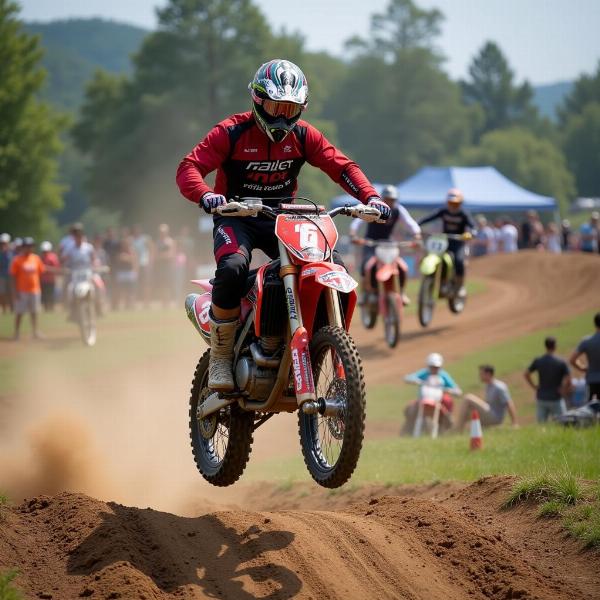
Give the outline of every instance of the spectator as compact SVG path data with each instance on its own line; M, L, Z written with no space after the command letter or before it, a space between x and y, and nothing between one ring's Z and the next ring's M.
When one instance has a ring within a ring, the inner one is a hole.
M20 336L20 328L23 315L28 312L31 318L33 335L36 340L43 337L38 329L38 315L40 311L41 297L41 290L40 275L44 272L45 268L40 257L32 252L35 243L33 238L28 237L23 240L23 244L20 253L11 261L10 273L14 279L16 296L15 303L15 326L14 339L18 340Z
M7 233L0 234L0 306L4 314L12 311L12 293L10 275L10 265L13 258L13 253L10 248L10 244L11 236Z
M520 247L525 249L530 248L536 248L542 241L544 233L543 226L539 218L538 213L534 210L528 210L526 220L521 227L521 243Z
M580 228L580 250L584 252L593 253L598 252L599 246L599 229L600 214L597 212L592 212L589 223L582 224Z
M114 259L115 279L115 284L113 302L113 309L119 309L122 299L126 308L129 309L133 307L136 293L137 273L137 258L131 241L129 237L125 237L121 240L119 251Z
M566 362L562 359L555 356L556 346L556 339L552 337L547 337L544 342L546 350L545 354L534 359L524 374L525 380L536 392L537 422L542 423L547 421L549 417L556 417L566 413L566 404L564 397L568 391L570 384L570 373ZM538 381L537 386L531 377L535 371L538 375Z
M194 239L191 235L189 226L185 225L181 228L177 241L177 246L178 252L184 253L186 260L185 279L189 281L195 277L195 269L196 265L195 256L195 244Z
M150 275L152 255L152 241L149 235L143 233L139 225L135 225L132 230L133 236L132 244L136 255L138 269L137 284L138 298L142 303L145 308L149 303Z
M561 225L561 233L562 247L563 251L570 250L571 248L571 234L572 234L570 221L567 219L563 219Z
M562 253L561 235L558 228L557 224L553 222L550 222L547 227L546 231L545 240L545 247L549 252L556 253Z
M484 256L484 255L494 253L496 250L496 237L492 227L488 226L487 219L482 215L477 215L475 219L477 224L477 228L474 240L471 245L473 249L472 254L473 257Z
M41 276L41 300L45 311L49 312L53 312L56 296L56 272L60 266L60 262L58 256L52 249L52 245L49 241L45 241L40 244L41 256L41 260L46 268L44 272Z
M500 229L500 250L504 253L515 253L518 249L518 230L507 216L502 221L502 225Z
M174 241L170 236L169 226L162 223L159 227L159 239L157 243L156 260L156 269L155 273L157 281L157 286L161 302L163 307L167 306L172 299L174 287L174 279L173 279L175 255L175 245Z
M106 257L108 266L110 270L106 279L107 284L108 282L108 292L111 304L111 308L115 309L114 300L116 292L116 284L115 279L116 275L115 266L116 257L120 249L120 243L116 236L114 229L110 226L106 232L106 236L103 243L103 247Z
M485 400L473 394L466 394L461 405L455 427L456 432L461 432L469 419L471 411L475 408L479 412L482 425L487 426L498 425L503 422L506 411L509 413L513 426L517 426L517 419L515 407L506 384L494 377L494 367L488 364L479 366L479 375L481 382L485 384Z
M408 383L419 385L426 383L430 377L438 377L444 389L456 395L463 393L448 372L442 369L443 363L443 358L441 354L437 353L432 353L427 356L426 363L426 367L411 374L405 376L404 380ZM401 431L401 435L410 435L413 431L418 411L418 401L413 401L407 405L404 411L405 421ZM445 395L442 401L442 418L446 418L448 422L447 428L452 424L451 415L453 408L453 402L450 396Z
M597 331L594 334L584 337L579 344L577 348L570 357L570 364L578 370L586 374L585 375L588 391L586 400L591 401L594 397L600 400L600 311L594 315L594 323ZM579 358L585 354L587 361L587 367L581 364Z
M60 241L58 247L59 259L62 263L64 257L72 248L75 244L75 233L79 230L83 230L83 225L80 223L73 223L69 228L68 232Z

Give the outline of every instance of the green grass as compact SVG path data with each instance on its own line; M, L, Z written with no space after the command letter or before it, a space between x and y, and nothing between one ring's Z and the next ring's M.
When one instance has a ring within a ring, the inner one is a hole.
M539 472L562 472L566 465L577 465L579 475L588 479L600 479L600 436L597 429L578 430L554 425L542 426L532 425L515 430L507 428L492 428L484 430L484 447L482 451L470 452L467 435L444 436L435 440L428 438L392 438L364 443L359 463L351 481L353 485L370 483L387 484L417 483L450 480L471 481L483 476L510 474L526 476ZM249 462L247 478L255 480L272 480L285 481L287 486L292 481L309 481L309 476L302 460L299 456L285 460L275 459L258 463Z
M0 600L22 600L23 596L19 590L13 586L13 581L18 575L19 573L15 568L0 574Z
M504 508L509 508L526 501L533 501L540 504L538 514L539 518L547 518L562 517L564 527L573 536L583 541L586 547L593 548L600 548L600 480L593 484L581 480L567 467L560 471L554 471L546 470L536 475L524 477L516 483L504 503Z
M496 376L506 382L516 403L519 418L532 421L535 413L535 404L532 391L525 382L522 374L529 365L534 357L543 353L543 339L550 334L558 339L558 354L568 355L583 336L590 332L593 319L593 312L589 312L570 319L559 325L496 344L465 356L460 360L447 363L444 368L449 372L461 388L466 392L482 393L482 385L479 380L478 365L489 362L496 367ZM416 386L401 384L368 387L367 414L369 421L402 421L404 405L416 397Z

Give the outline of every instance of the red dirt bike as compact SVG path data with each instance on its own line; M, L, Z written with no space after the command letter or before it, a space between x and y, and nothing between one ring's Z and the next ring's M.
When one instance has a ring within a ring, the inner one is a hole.
M279 257L249 273L246 294L241 303L240 325L234 347L233 371L237 389L232 393L212 392L207 386L210 349L201 357L196 368L190 399L190 422L192 450L198 470L207 481L218 486L232 485L243 473L250 454L254 431L276 413L298 411L300 441L305 463L314 480L325 488L339 487L348 480L356 467L363 441L365 410L365 387L360 357L348 331L356 301L356 283L341 266L331 262L338 235L332 217L342 214L370 221L379 219L379 211L368 206L342 207L328 212L315 204L280 204L278 208L265 207L259 198L243 198L215 209L218 214L245 217L260 214L276 219L275 231L279 244ZM187 315L206 342L210 344L209 313L212 286L209 281L195 281L206 291L202 294L189 294L186 299ZM277 198L282 202L293 198Z
M382 315L386 343L391 349L396 346L400 338L403 316L402 283L406 280L408 269L407 265L400 256L400 247L414 247L416 242L399 242L392 240L355 239L354 244L375 247L375 255L366 262L364 270L366 275L367 286L365 290L365 299L360 308L361 320L366 329L370 329L375 326L378 314ZM371 273L375 273L376 288L373 287Z

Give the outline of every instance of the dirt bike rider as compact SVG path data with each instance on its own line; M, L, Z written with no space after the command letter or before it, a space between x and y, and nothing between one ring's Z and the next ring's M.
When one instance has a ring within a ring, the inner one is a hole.
M426 359L426 367L415 372L405 376L404 381L407 383L419 385L425 384L430 376L435 376L439 377L446 392L453 395L461 395L462 391L453 379L449 373L442 368L444 360L442 355L438 353L430 353ZM412 433L418 410L418 401L413 401L407 405L404 411L405 421L400 434L408 434ZM445 418L447 419L446 428L450 428L452 424L451 414L453 409L453 404L452 399L445 395L442 402Z
M441 218L443 226L442 232L448 234L469 234L476 229L476 225L470 214L461 207L464 199L462 192L458 189L452 188L448 191L446 199L447 206L440 209L422 218L418 222L420 226ZM456 278L456 285L459 297L466 297L466 291L464 287L465 275L464 259L465 255L465 241L454 239L448 239L448 250L453 256Z
M207 213L236 196L261 197L266 205L277 206L277 197L296 195L299 168L306 162L321 169L347 192L362 202L380 210L382 222L389 218L391 212L358 166L337 149L316 129L300 117L308 102L308 87L306 78L298 66L286 60L274 59L260 66L248 87L252 100L252 111L235 114L218 123L179 165L176 180L182 195L201 206ZM274 221L260 214L255 217L226 217L215 214L213 233L216 267L210 312L211 346L208 388L229 393L235 388L232 370L233 345L240 311L240 304L246 282L253 249L260 249L271 258L279 256L278 243L274 233ZM214 190L205 182L204 176L217 169ZM342 263L334 251L334 262Z
M415 239L420 239L421 231L419 226L406 209L398 201L398 192L396 187L392 185L386 185L381 191L381 198L389 207L391 211L391 217L384 223L368 223L365 236L367 239L381 241L390 240L395 226L398 221L411 232ZM366 301L366 290L377 288L374 279L374 272L369 273L365 272L367 262L375 255L375 247L363 245L360 273L362 277L362 291L359 301L363 305ZM349 232L351 242L360 245L362 240L358 237L358 231L364 220L357 218L352 221ZM406 305L410 303L408 296L404 293L406 274L401 278L402 294L403 303Z

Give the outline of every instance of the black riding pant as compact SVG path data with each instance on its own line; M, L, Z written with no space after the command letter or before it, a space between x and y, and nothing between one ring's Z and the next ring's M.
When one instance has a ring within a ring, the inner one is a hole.
M452 254L453 258L454 266L456 275L460 277L464 277L465 271L464 261L465 259L465 246L463 242L456 240L449 240L448 251Z
M254 217L215 217L213 231L214 247L214 253L217 266L215 273L212 295L213 302L217 307L227 310L235 309L239 306L245 290L253 249L260 249L271 259L277 258L279 254L278 241L274 233L275 221L260 216ZM333 251L333 262L345 267L338 253Z

